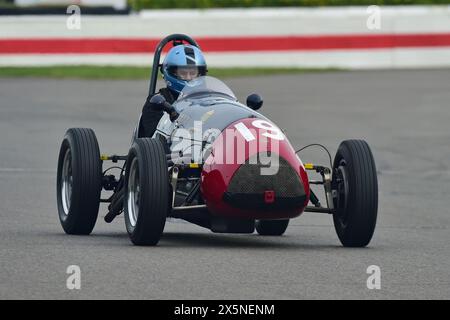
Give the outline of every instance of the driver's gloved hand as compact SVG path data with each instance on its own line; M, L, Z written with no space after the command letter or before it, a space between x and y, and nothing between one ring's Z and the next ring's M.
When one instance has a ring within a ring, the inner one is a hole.
M144 104L142 111L142 119L141 117L142 125L142 135L145 137L152 137L162 116L164 112L160 110L151 104L150 100L154 95L148 96ZM175 103L175 97L171 93L169 89L165 88L161 88L158 94L163 95L167 102L171 104ZM177 113L169 112L170 120L173 121L178 117Z
M174 112L173 110L170 114L170 118L171 122L173 122L179 117L179 113L178 112L174 110Z
M172 104L168 102L162 94L156 94L151 97L149 103L149 107L150 107L156 110L161 110L165 112L169 115L170 119L172 122L176 120L177 119L179 114L178 113Z

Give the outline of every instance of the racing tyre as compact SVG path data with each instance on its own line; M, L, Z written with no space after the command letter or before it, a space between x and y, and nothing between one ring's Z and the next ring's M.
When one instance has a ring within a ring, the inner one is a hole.
M97 219L100 201L100 196L102 185L102 166L97 139L93 130L84 128L72 128L67 131L60 148L57 172L57 203L60 221L63 228L67 234L81 235L87 235L91 233L95 225Z
M279 236L283 235L287 228L289 223L289 219L285 219L287 220L257 220L255 226L257 231L259 235L270 236Z
M364 247L368 245L374 233L377 218L378 196L378 188L376 168L373 156L369 146L364 140L346 140L341 143L334 160L333 171L333 199L335 210L333 217L335 229L340 240L343 246L348 247Z
M129 152L126 166L125 185L125 200L124 198L125 222L127 231L133 244L138 245L156 245L159 241L162 235L169 207L169 202L168 195L169 187L168 170L165 151L161 142L157 139L145 138L140 138L135 140Z

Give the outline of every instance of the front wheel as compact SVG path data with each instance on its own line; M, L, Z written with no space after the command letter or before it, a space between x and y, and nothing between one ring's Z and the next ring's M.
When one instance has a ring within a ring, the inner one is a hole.
M287 220L260 220L256 221L256 225L255 226L257 231L259 235L270 236L280 236L284 234L287 228L289 223L289 219L285 219Z
M334 160L333 171L333 188L335 213L333 215L335 229L342 244L346 247L364 247L368 245L374 233L377 218L378 198L378 188L376 168L373 156L369 146L364 140L346 140L341 143Z
M94 131L90 129L80 128L72 128L67 131L60 148L57 172L57 203L60 222L66 234L86 235L91 234L97 219L100 201L100 196L102 185L102 165L98 143Z
M168 170L165 151L162 144L159 140L147 138L140 138L135 140L129 152L126 166L125 185L125 197L124 201L125 221L127 231L133 244L138 245L156 245L159 241L162 235L169 207L169 202L168 197L169 187Z

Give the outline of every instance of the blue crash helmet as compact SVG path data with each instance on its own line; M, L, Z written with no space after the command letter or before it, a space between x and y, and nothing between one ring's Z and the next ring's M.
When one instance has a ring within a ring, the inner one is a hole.
M205 59L200 49L191 45L178 45L170 49L163 62L162 69L163 77L168 88L177 96L183 89L187 82L201 76L205 76L207 72L207 67Z

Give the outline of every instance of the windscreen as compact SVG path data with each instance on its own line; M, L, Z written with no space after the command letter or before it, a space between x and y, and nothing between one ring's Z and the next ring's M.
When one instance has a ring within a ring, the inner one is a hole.
M187 82L184 88L180 94L177 100L182 100L188 98L200 97L209 96L218 96L230 99L236 101L236 97L230 88L224 83L220 80L216 78L208 76L203 76Z

